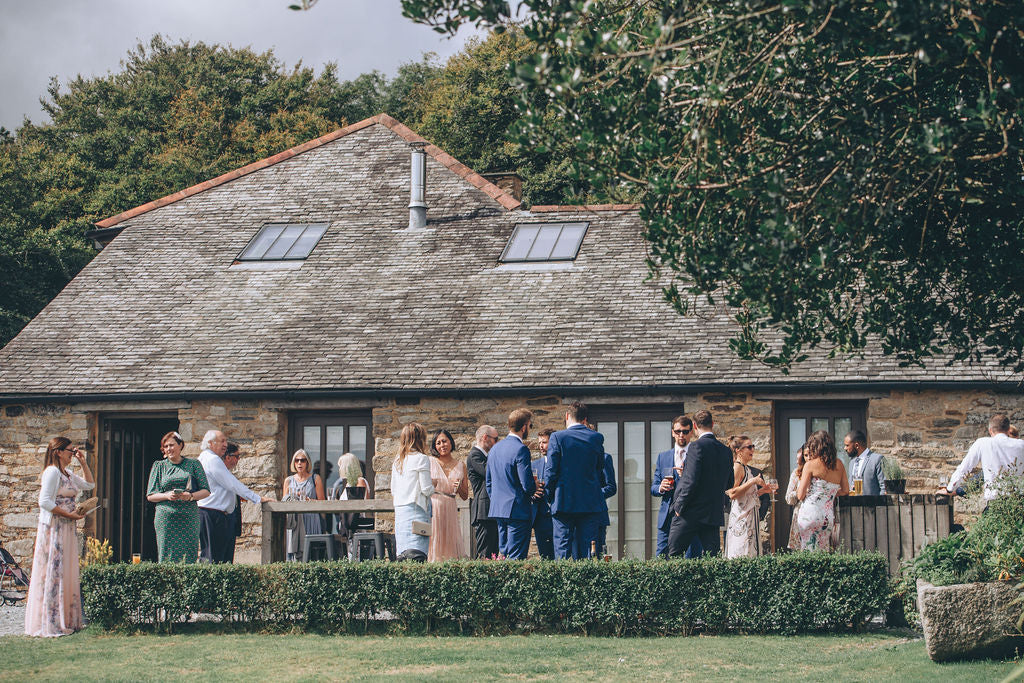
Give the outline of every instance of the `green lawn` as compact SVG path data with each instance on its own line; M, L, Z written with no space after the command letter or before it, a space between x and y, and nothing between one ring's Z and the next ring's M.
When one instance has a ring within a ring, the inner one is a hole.
M922 640L902 632L880 632L842 636L739 636L624 639L543 635L496 637L414 637L218 634L112 636L92 628L71 636L50 640L11 636L0 638L0 680L163 680L201 677L205 680L381 680L397 677L416 680L477 681L497 678L540 680L723 680L932 681L943 679L962 681L999 681L1014 669L1013 663L988 661L939 665L928 660Z

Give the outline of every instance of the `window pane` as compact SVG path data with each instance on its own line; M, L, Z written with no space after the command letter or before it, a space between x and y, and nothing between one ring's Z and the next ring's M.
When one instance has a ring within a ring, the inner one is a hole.
M560 225L543 226L539 232L529 253L528 260L547 260L557 240L561 229Z
M264 227L239 258L244 259L261 259L267 250L281 234L285 227L283 224L272 224Z
M366 439L367 429L365 426L353 426L349 428L349 451L356 455L365 466L367 447Z
M344 452L344 426L326 426L326 446L327 468L325 483L326 487L330 489L338 479L338 461L340 457Z
M619 559L618 554L618 495L605 499L608 506L610 525L607 529L606 538L606 544L613 559ZM605 451L611 455L616 468L618 467L618 434L619 424L615 422L599 422L596 430L605 436ZM616 471L617 481L617 486L622 479Z
M321 452L320 443L320 426L307 426L303 428L303 443L302 447L306 452L312 462L319 461Z
M280 259L287 253L294 243L304 230L306 226L301 225L289 225L284 229L279 237L263 256L264 259Z
M574 259L578 252L579 248L587 227L585 223L578 224L568 224L564 226L557 242L550 256L551 259Z
M811 418L811 425L810 434L820 430L829 431L829 420L826 416L826 418Z
M644 472L646 468L645 459L646 448L645 439L645 423L641 421L631 421L623 423L624 445L624 471L617 476L623 489L621 493L625 498L625 525L626 557L645 558L645 537L648 525L644 512L646 499L649 492L645 491Z
M671 432L672 425L670 421L651 421L651 453L649 469L652 476L658 453L674 447ZM652 535L656 535L658 513L661 502L661 497L652 498L650 527ZM650 495L648 490L645 495Z
M797 459L796 452L804 443L807 437L806 426L806 419L802 418L791 418L789 421L789 441L790 451L789 455L790 461L790 473L795 472L797 465Z
M849 472L849 457L843 448L843 441L848 433L852 430L852 419L844 417L842 418L838 417L834 419L835 431L835 436L837 451L839 458Z
M504 260L509 261L524 260L527 256L539 230L538 226L518 226L515 230L512 238L505 254Z
M302 234L287 253L284 258L289 259L306 259L326 231L327 226L322 224L314 224L306 227Z

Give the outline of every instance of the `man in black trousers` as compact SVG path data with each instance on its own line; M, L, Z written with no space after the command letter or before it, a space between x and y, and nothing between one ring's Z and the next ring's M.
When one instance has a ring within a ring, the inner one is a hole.
M471 524L474 530L475 544L473 557L488 559L499 554L497 521L488 516L490 501L485 484L488 453L497 441L499 437L497 430L491 425L483 425L477 430L475 443L467 458L468 477L473 491L473 496L470 506L470 514Z
M725 490L733 486L733 459L731 449L716 438L713 432L713 418L708 410L700 410L694 415L693 420L697 438L688 447L685 465L677 483L671 509L673 513L668 542L669 557L682 557L694 538L699 538L703 547L703 554L718 554L720 547L719 527L724 526L724 518L722 502Z

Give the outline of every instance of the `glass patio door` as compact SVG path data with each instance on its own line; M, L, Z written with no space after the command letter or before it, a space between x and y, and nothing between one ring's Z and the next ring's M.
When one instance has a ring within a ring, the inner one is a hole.
M346 452L354 453L363 467L364 476L373 491L374 475L372 464L374 445L372 434L372 418L369 412L361 413L324 413L295 415L292 419L291 444L287 460L290 464L292 454L301 447L308 453L314 471L320 475L325 483L325 492L329 492L338 479L338 459Z
M607 500L610 524L606 539L609 554L615 559L635 558L646 559L653 557L655 549L657 514L661 499L650 496L651 479L657 454L672 447L671 420L682 412L682 406L674 409L663 406L631 407L591 409L597 430L605 436L605 449L612 457L616 474L617 494Z

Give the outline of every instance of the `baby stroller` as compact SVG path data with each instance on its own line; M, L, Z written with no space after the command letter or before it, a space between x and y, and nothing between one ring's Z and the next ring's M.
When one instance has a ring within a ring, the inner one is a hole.
M24 599L26 595L22 588L27 589L29 585L29 574L19 566L11 554L0 545L0 602L5 605L12 605Z

